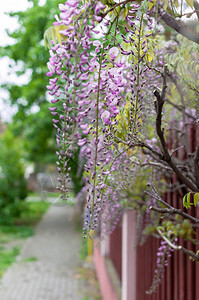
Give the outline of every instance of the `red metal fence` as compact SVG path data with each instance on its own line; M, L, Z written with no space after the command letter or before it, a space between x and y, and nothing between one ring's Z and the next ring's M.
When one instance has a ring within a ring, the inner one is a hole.
M136 300L199 300L199 264L195 262L191 261L189 257L181 252L176 251L168 261L168 266L165 271L164 277L161 284L158 288L156 292L151 295L147 295L146 292L151 286L153 277L155 273L157 256L156 255L159 246L160 240L150 237L143 246L139 246L137 250L137 264L136 268L137 272L137 295ZM198 246L191 246L190 242L184 242L183 246L195 252L198 250ZM199 230L196 237L199 241ZM199 217L199 209L197 209L197 217Z
M109 256L112 261L114 265L118 275L121 281L122 281L122 227L120 224L113 232L110 236L110 242L109 240L110 245Z
M137 252L137 300L199 300L199 263L191 261L189 257L180 251L175 251L169 260L162 283L154 294L150 295L146 295L146 290L148 290L152 282L152 280L156 267L156 262L157 258L156 254L159 246L160 240L150 237L143 246L138 247ZM183 197L183 192L167 192L164 199L167 203L177 208L183 209L182 199ZM188 128L189 132L189 144L191 153L193 153L199 141L199 132L198 128L191 126L193 127ZM194 245L187 241L183 242L180 238L179 244L190 250L195 252L199 249L199 245ZM174 149L181 144L175 139L175 134L171 134L171 138L169 144L169 149ZM193 207L188 212L193 216L199 218L199 207ZM174 154L177 157L186 159L186 158L182 150L180 150ZM199 229L196 229L196 240L199 240ZM176 180L174 175L173 182L174 184ZM175 148L173 146L175 142Z
M156 267L157 255L157 251L160 244L160 239L149 237L143 246L138 246L137 251L137 263L134 267L136 270L136 299L130 297L128 300L199 300L199 263L194 262L185 254L176 250L168 260L168 264L161 284L156 291L151 295L147 295L146 292L151 286ZM112 260L121 279L121 265L122 261L121 250L121 230L117 229L110 238L111 242L111 246L110 257ZM184 209L182 204L183 192L169 192L165 194L164 199L170 204L177 208ZM189 130L189 138L190 149L193 154L195 148L199 141L199 132L198 128L192 127ZM180 238L179 244L190 250L194 251L196 253L199 249L199 245L194 245L187 241L183 242ZM171 138L169 144L169 149L174 149L181 144L175 138L175 134L171 133ZM199 218L199 207L193 207L189 212L193 216ZM182 159L186 159L183 149L175 152L175 156ZM199 242L199 229L197 229L195 239ZM176 180L175 175L172 179L174 184Z

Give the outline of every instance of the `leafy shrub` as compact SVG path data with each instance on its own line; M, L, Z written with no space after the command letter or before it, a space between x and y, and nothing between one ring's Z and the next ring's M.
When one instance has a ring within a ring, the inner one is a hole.
M27 186L26 181L24 175L25 172L23 163L21 157L20 144L18 139L17 141L8 129L7 131L0 139L0 150L1 148L0 157L0 223L2 224L11 223L14 217L18 217L20 215L21 209L23 205L23 201L27 195Z

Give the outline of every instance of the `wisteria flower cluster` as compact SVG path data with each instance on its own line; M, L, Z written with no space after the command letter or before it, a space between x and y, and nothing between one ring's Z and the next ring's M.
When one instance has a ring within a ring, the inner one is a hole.
M167 268L168 264L168 260L170 256L171 258L171 254L174 250L170 247L168 246L167 242L163 240L163 241L160 242L160 245L157 252L157 263L156 261L157 266L153 280L153 282L150 288L146 293L148 294L152 294L157 288L161 282L164 276L164 271L166 266Z
M50 58L48 64L49 71L47 74L50 78L47 88L52 97L50 110L53 117L53 124L57 131L57 144L59 148L57 164L57 169L60 174L58 179L60 183L59 189L62 199L67 199L68 184L70 180L70 168L67 163L80 146L80 154L86 161L84 168L86 175L83 191L87 194L85 232L98 229L100 223L105 222L109 223L110 232L114 229L119 220L123 206L122 202L125 197L125 192L128 188L128 184L132 179L132 170L136 168L132 160L133 151L131 148L134 143L139 140L140 129L145 112L144 107L144 98L142 90L148 79L146 75L148 68L148 55L149 43L148 38L152 32L152 20L142 7L136 4L129 4L129 13L123 23L119 14L114 17L101 19L106 8L100 1L83 4L75 0L69 0L64 4L59 4L60 14L53 26L65 26L60 32L63 38L61 44L54 44L50 51ZM95 39L95 35L101 33L101 39ZM121 11L126 7L120 7ZM119 183L116 187L115 182Z

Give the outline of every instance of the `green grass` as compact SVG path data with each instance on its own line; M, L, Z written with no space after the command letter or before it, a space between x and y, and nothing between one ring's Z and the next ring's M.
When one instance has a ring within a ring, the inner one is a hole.
M2 225L0 227L0 245L3 244L11 242L12 240L19 239L24 239L28 237L33 235L34 233L34 232L33 228L26 226L22 226L4 225L6 226Z
M1 277L9 266L16 260L16 256L19 255L20 251L20 247L13 247L12 249L6 250L5 249L1 247L0 252L0 277Z
M87 239L82 239L81 247L79 251L79 256L81 260L85 260L87 258L88 254L88 244Z
M55 198L60 196L60 193L58 192L40 192L42 193L34 192L29 192L28 195L28 197L36 197L41 198L43 196L49 198L47 197L52 198L52 197Z
M28 238L34 234L34 225L39 221L50 205L48 202L42 201L36 202L28 202L24 203L20 218L14 219L12 225L0 225L0 278L9 266L16 260L16 256L20 254L20 246L12 246L13 241L16 245L19 240ZM34 257L30 257L25 261L34 261L37 259Z
M50 205L48 202L44 201L38 201L36 202L26 202L25 205L24 209L21 214L20 218L19 218L15 220L15 224L22 224L33 225L39 221L42 215L46 212Z
M23 260L25 262L30 262L37 261L37 258L35 257L29 257Z

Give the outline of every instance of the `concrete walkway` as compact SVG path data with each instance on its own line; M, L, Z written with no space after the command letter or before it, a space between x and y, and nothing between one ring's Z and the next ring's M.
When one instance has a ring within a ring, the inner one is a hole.
M3 276L0 285L0 300L78 300L89 299L84 297L85 286L81 280L78 280L77 271L77 267L80 266L79 254L79 250L81 246L80 234L75 231L73 221L72 223L73 208L65 206L62 207L52 206L44 216L41 222L37 225L35 235L27 240L24 244L18 262L12 265Z

